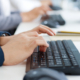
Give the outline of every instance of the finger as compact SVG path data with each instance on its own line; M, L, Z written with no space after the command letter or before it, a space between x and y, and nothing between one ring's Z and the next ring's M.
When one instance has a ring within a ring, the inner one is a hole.
M48 43L42 40L35 40L34 44L35 42L35 45L33 45L35 49L38 45L39 46L49 47Z
M47 16L47 12L48 10L46 8L42 7L41 10L45 13L44 16L46 14Z
M39 32L42 33L46 33L51 36L53 36L53 34L49 29L45 28L42 26L39 27Z
M42 37L42 40L39 36L39 38L33 39L31 39L33 43L31 46L33 50L34 49L38 46L44 46L43 50L42 47L41 49L40 47L41 51L45 51L46 49L49 45Z
M47 27L49 26L39 25L49 30L55 35L55 33L51 28Z
M24 34L30 37L38 37L39 36L37 32L35 31L33 32L24 32Z
M43 43L47 43L43 37L41 36L37 36L39 37L29 37L30 42L31 41L42 40L45 42Z
M45 5L46 6L42 6L45 11L52 11L52 10L49 6Z
M40 9L39 14L44 15L46 14L46 12L42 10L41 11Z
M45 6L41 6L39 12L40 10L40 14L44 15L45 13L47 16L47 11L50 11L48 10L50 9Z
M39 49L39 51L44 52L46 52L47 47L43 46L40 46Z

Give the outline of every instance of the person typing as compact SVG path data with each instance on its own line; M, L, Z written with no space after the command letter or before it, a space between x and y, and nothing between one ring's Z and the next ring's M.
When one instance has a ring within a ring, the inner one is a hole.
M1 45L0 50L0 66L4 65L8 66L9 65L15 65L20 63L26 59L30 56L31 56L34 50L37 46L41 46L40 49L41 51L45 52L47 47L49 46L47 42L46 42L42 36L39 36L39 34L44 33L46 33L51 36L55 35L55 33L49 28L45 26L41 25L29 31L21 33L17 35L11 36L7 36L3 37L5 33L5 35L7 35L10 33L4 32L0 32L0 37L1 35L0 40L0 47Z
M19 24L19 23L24 22L28 22L33 20L39 16L39 15L43 15L46 14L47 11L52 10L47 6L43 6L35 8L32 10L28 12L10 12L10 14L6 15L5 14L4 10L5 11L6 10L8 12L4 4L4 2L1 2L4 0L0 0L1 5L0 6L0 31L7 31L15 29ZM6 5L9 5L9 3L7 4L6 2ZM3 6L2 7L2 5L3 5ZM4 7L4 8L3 9L3 7Z

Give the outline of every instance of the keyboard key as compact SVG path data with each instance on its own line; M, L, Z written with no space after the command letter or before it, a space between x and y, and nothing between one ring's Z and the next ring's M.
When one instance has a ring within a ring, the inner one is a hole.
M31 67L34 68L39 66L38 61L34 61L33 59Z
M58 46L59 50L64 50L64 47L61 41L59 40L57 41L56 42Z
M62 58L66 58L67 60L68 56L65 54L61 54Z
M52 56L52 52L46 52L47 54L47 56Z
M65 50L60 50L60 53L63 54L67 54Z
M54 67L54 61L52 60L48 60L48 67Z
M58 54L54 54L55 57L60 57L60 55Z
M54 54L59 54L59 52L57 51L53 51Z
M70 48L66 40L64 40L62 41L64 46L66 49Z
M60 59L62 57L58 56L56 57L55 55L55 59Z
M53 61L53 56L46 56L48 57L46 58L51 60L52 59Z
M47 60L40 60L40 64L39 65L43 67L46 67L47 66L46 61Z
M32 60L38 60L38 53L33 53L32 56Z
M45 60L46 59L46 55L44 54L47 54L43 52L39 52L39 60Z
M69 55L71 59L74 58L74 55Z
M62 65L62 63L61 59L56 59L56 64L58 65Z
M71 66L71 63L69 59L63 59L64 65L67 66Z
M51 48L49 46L46 51L49 52L51 52Z
M51 41L51 47L53 51L58 51L56 44L56 42L55 41Z
M38 47L36 48L35 48L34 52L38 52L39 51Z
M49 45L49 46L46 51L49 52L51 52L51 46L49 41L47 42Z
M67 52L71 52L71 50L69 46L67 49L66 47Z
M73 66L78 66L78 65L75 58L73 58L71 59Z

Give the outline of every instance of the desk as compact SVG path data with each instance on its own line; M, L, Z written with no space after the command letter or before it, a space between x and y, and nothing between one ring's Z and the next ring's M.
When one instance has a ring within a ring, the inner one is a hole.
M26 61L25 61L20 64L13 66L4 66L0 68L0 80L22 80L24 75L25 75L26 65ZM80 14L79 16L80 12L76 12L74 13L72 12L67 12L63 11L61 12L60 12L67 22L65 26L61 26L60 28L54 29L53 29L55 32L59 30L67 29L80 30L80 22L79 24L80 18ZM15 33L16 34L20 33L24 31L27 31L39 25L41 23L39 22L35 23L37 22L30 22L28 23L21 23L18 27ZM67 36L67 39L72 39L78 50L80 51L80 41L76 39L77 40L75 40L70 37L68 38ZM68 80L80 80L80 76L69 76L67 75ZM42 37L43 35L46 40L51 40L49 39L54 40L54 38L52 37L50 37L46 35L42 34ZM66 37L63 37L63 39L66 39ZM74 18L76 18L74 21L73 17L74 16ZM75 15L77 15L77 19L75 16ZM72 13L73 13L73 15L73 16L71 14ZM66 15L67 13L67 17ZM72 19L70 18L72 17Z

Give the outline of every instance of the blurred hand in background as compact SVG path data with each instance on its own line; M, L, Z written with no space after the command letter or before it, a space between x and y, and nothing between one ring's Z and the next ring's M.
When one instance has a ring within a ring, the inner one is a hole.
M51 0L41 0L42 5L48 5L48 6L52 5L52 4Z
M35 19L40 15L44 15L47 14L48 11L51 11L50 7L46 5L42 5L41 7L34 8L34 9L28 12L22 12L21 14L22 20L23 22L27 22L31 21Z

